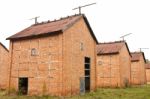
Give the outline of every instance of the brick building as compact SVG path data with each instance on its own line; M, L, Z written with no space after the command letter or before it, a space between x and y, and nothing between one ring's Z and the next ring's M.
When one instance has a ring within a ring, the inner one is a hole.
M141 85L146 83L146 75L145 64L146 62L145 57L143 52L134 52L130 54L132 55L131 62L131 81L132 85Z
M10 71L11 69L9 84L9 88L12 88L22 92L24 94L35 95L46 94L60 96L79 94L81 92L95 90L96 86L96 47L97 41L87 19L85 15L73 15L75 16L70 16L57 20L44 22L35 24L8 38L6 39L10 40Z
M97 86L100 87L124 87L130 84L130 80L131 62L131 56L126 42L122 41L115 41L117 42L102 43L98 44L97 47Z
M5 89L9 86L7 85L8 83L8 78L9 74L8 76L9 72L8 70L9 68L8 69L9 65L9 61L8 63L9 56L8 58L9 53L8 49L1 43L0 44L0 89Z
M145 67L146 69L146 78L147 84L150 84L150 63L146 63Z

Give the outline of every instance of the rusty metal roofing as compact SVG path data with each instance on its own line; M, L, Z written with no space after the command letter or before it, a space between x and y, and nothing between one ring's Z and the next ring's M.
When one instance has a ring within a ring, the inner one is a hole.
M145 66L146 69L150 69L150 63L146 63Z
M36 36L48 34L59 33L57 32L61 33L70 27L75 23L81 18L83 18L85 22L86 23L89 30L92 36L97 43L98 43L98 42L92 30L86 17L84 16L86 15L81 14L83 15L75 15L62 18L61 18L58 20L44 22L35 24L21 31L20 32L13 35L7 38L8 41L8 39L11 40L30 37Z
M129 54L130 54L127 44L125 41L117 41L113 42L101 43L100 42L97 46L97 54L100 55L113 54L118 54L121 49L124 45L127 47Z
M140 57L142 56L146 64L146 60L143 52L132 52L131 55L132 56L131 59L132 62L140 61Z

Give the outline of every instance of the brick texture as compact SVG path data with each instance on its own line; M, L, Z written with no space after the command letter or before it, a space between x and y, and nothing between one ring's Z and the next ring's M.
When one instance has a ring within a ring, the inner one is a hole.
M140 57L138 61L135 61L131 62L131 81L132 85L141 85L146 83L146 74L145 63L144 59L142 55L140 55Z
M84 57L90 57L91 59L91 88L89 89L94 90L96 87L96 63L95 59L96 51L96 43L89 32L89 31L82 17L81 19L68 29L63 32L65 33L62 33L45 37L41 37L21 40L11 41L10 48L10 56L11 54L10 61L10 68L11 72L10 81L10 88L14 88L14 89L18 90L18 78L21 77L28 77L29 81L28 90L28 94L31 95L39 95L43 94L43 90L45 89L46 90L46 94L59 96L72 95L79 94L80 90L80 85L79 81L80 77L84 77ZM34 56L31 55L31 49L34 49L32 48L36 49L36 55ZM81 43L83 43L83 50L81 50ZM43 87L46 86L45 88Z
M9 63L8 61L9 57L8 59L9 54L8 50L5 48L4 47L1 43L0 45L0 89L4 89L8 88L8 78L9 70L8 72Z
M126 86L126 84L130 85L130 81L131 77L130 73L131 69L131 64L130 60L131 58L127 48L124 43L124 45L121 49L118 54L111 54L101 55L97 55L97 86L100 87L122 87Z
M147 84L150 84L150 63L146 63L145 65L146 73L146 78Z
M146 69L146 76L147 84L150 84L150 69Z

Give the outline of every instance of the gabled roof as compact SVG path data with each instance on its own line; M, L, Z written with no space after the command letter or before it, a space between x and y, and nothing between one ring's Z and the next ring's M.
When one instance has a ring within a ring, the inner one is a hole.
M150 69L150 63L146 63L145 66L146 69Z
M0 45L8 52L10 51L0 42Z
M129 53L130 55L130 52L128 48L127 43L124 41L117 41L113 42L101 43L100 42L97 46L97 55L101 55L114 54L119 54L119 52L124 45L127 47Z
M76 15L65 17L66 18L61 18L58 20L44 22L35 24L15 34L7 38L7 40L13 40L23 38L33 37L41 35L50 34L62 33L63 32L74 24L80 19L83 18L88 28L90 33L91 33L91 35L96 42L98 43L98 42L93 32L87 19L85 15L81 14L77 15Z
M131 62L141 61L140 60L141 55L142 56L144 60L145 64L146 62L146 61L145 57L144 52L132 52L131 54L132 58L131 56Z

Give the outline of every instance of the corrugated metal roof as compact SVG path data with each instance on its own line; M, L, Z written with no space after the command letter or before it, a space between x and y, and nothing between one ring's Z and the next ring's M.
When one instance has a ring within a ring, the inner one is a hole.
M126 41L118 41L114 42L102 43L99 43L97 46L97 53L98 55L111 54L115 54L119 53L120 49L125 45L127 46L125 42Z
M81 19L81 15L75 15L73 16L62 18L59 20L49 21L35 24L23 30L18 33L15 34L10 37L6 39L13 39L25 37L34 36L43 34L52 33L62 30L66 29L68 25L69 25L73 23L79 19L80 17Z
M7 38L8 41L8 39L13 40L23 38L39 36L40 35L50 34L59 33L57 32L61 33L65 30L69 28L71 26L81 18L83 18L89 30L91 35L96 42L97 44L98 42L93 32L87 19L85 16L86 15L80 14L82 15L78 14L80 15L76 15L65 17L66 18L61 18L58 20L44 22L35 24L25 29L20 32L13 35Z
M131 61L139 61L140 59L141 53L139 52L133 52L135 53L131 53L132 59L131 57Z
M131 55L132 56L131 59L132 62L139 61L140 61L140 57L142 56L146 64L146 60L143 52L132 52Z
M147 63L145 66L146 69L150 69L150 63Z

